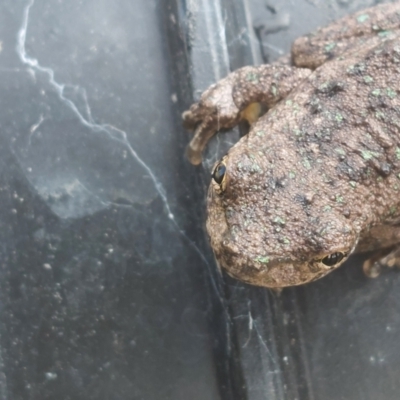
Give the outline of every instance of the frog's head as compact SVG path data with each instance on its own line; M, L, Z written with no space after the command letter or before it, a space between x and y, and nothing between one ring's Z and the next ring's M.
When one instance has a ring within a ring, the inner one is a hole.
M237 152L234 147L228 155L214 167L208 198L208 211L207 228L217 261L231 275L243 281L260 286L271 287L282 287L298 285L319 279L341 265L353 251L358 241L358 231L351 223L352 219L344 207L344 200L335 196L335 187L324 178L318 170L312 171L306 166L296 163L296 154L290 154L290 149L275 150L282 155L275 154L268 159L263 153L259 158L256 151L250 155ZM293 161L287 166L283 158ZM279 159L283 160L280 165L275 162Z

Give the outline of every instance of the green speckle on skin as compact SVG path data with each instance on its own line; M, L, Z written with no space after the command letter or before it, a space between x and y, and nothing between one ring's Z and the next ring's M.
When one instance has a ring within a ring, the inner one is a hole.
M290 179L294 179L296 176L295 172L291 171L290 171L288 175Z
M377 119L384 120L385 118L385 114L381 111L377 111L375 114L375 116Z
M294 135L298 136L302 135L302 131L299 129L294 129L293 131Z
M323 209L324 212L330 212L332 209L332 207L328 205L326 205Z
M337 203L343 203L344 201L344 200L343 196L339 195L338 196L337 194L335 199Z
M394 191L398 191L399 190L399 186L398 185L394 185L393 187Z
M308 170L312 169L311 168L311 164L310 161L306 158L304 158L302 162L303 166Z
M283 243L287 245L291 244L290 243L290 240L286 237L283 238Z
M335 148L335 152L341 155L346 155L346 152L341 148Z
M390 209L390 214L392 215L396 213L397 209L397 207L396 206L392 206Z
M255 73L251 72L246 75L246 80L253 83L258 83L259 81L259 75Z
M365 76L364 77L364 82L369 84L370 82L371 84L374 80L371 76L367 75Z
M328 87L328 82L325 82L319 86L318 89L319 91L323 91L327 89Z
M398 147L396 147L396 157L399 161L400 159L400 148Z
M338 113L336 113L335 116L336 121L341 122L342 122L344 118L342 114Z
M395 98L397 94L396 91L390 88L387 88L386 91L388 96L393 99L394 98Z
M379 153L374 152L367 150L362 150L361 153L363 159L366 160L370 160L375 157L379 156Z
M259 256L255 258L254 261L259 262L263 264L268 264L270 260L271 259L267 256Z
M335 41L330 43L325 46L325 52L330 52L336 45Z
M261 137L265 135L265 131L261 130L256 132L256 136L257 136Z
M369 15L367 14L362 14L357 17L357 21L360 23L362 23L368 20L369 19Z
M255 173L257 173L261 171L261 167L257 164L256 163L252 164L252 165L250 169L250 172Z
M372 90L371 94L374 96L379 96L381 94L381 90L379 89L376 89Z
M281 225L285 225L286 221L282 218L278 216L274 218L273 222L278 224Z
M364 70L365 72L366 67L364 63L357 63L347 68L347 73L351 74L358 73L356 74L363 73Z
M276 85L272 84L271 87L271 92L274 97L276 97L278 93L278 91Z
M349 183L351 187L355 188L356 186L356 182L354 181L350 181Z
M319 233L321 237L322 236L323 236L327 233L328 229L326 228L322 228L324 229L321 229Z
M378 33L379 38L380 37L386 37L390 35L391 33L392 35L392 31L388 30L384 30Z
M292 100L286 100L285 103L286 105L291 106L292 106L293 102Z

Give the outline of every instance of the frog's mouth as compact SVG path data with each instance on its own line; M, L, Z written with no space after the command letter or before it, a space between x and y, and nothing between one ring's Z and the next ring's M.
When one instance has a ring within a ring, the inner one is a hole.
M219 266L225 269L228 274L233 277L240 280L253 285L272 288L279 288L302 285L319 279L336 269L339 265L332 267L324 267L316 266L307 262L302 263L286 261L286 262L279 261L265 265L258 265L253 262L241 256L237 257L237 254L230 254L226 249L222 255L214 252Z

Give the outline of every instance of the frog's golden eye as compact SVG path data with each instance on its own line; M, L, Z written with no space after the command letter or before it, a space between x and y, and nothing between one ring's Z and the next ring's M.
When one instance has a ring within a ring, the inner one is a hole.
M226 171L226 167L224 163L222 162L220 162L215 168L212 174L212 177L217 184L221 185L225 176Z
M341 252L335 252L325 257L320 261L327 266L333 266L337 264L341 261L342 261L345 256L345 254Z

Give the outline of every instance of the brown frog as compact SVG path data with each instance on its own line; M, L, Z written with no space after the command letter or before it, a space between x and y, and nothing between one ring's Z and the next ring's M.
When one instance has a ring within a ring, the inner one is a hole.
M380 5L344 18L294 42L291 53L291 63L243 67L205 91L198 102L182 115L186 126L196 131L188 149L188 157L193 164L200 164L202 151L210 137L219 129L232 127L245 118L252 123L249 133L240 140L214 168L208 195L207 229L217 261L234 277L255 285L276 288L303 284L320 278L337 268L354 252L375 251L363 267L372 276L381 265L400 265L400 2ZM257 120L261 104L268 111Z

